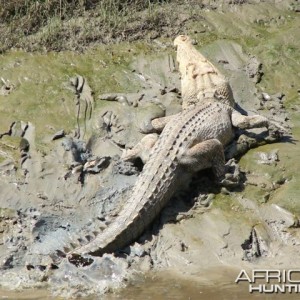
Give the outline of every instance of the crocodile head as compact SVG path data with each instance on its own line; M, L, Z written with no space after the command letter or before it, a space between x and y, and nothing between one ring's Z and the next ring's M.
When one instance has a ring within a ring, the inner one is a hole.
M192 44L192 40L189 36L185 35L180 35L176 37L174 41L174 46L176 47L181 44L188 44L192 45L193 43Z
M185 35L180 35L174 39L174 44L177 48L177 60L181 77L181 83L183 103L182 105L183 110L199 103L205 103L209 99L213 98L217 101L224 103L231 106L234 106L234 100L231 88L228 81L224 75L219 71L217 67L198 51L193 45L193 40L189 37Z

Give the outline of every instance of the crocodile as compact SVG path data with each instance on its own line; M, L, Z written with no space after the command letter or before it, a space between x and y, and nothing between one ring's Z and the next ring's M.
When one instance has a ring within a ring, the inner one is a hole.
M118 251L136 240L159 214L170 199L182 179L183 174L196 172L210 167L218 180L223 179L225 166L224 147L234 138L234 127L245 129L259 127L268 127L270 123L267 118L259 115L245 116L234 109L234 102L232 92L227 80L213 65L193 47L189 37L181 35L175 39L174 43L178 50L177 57L182 86L183 110L179 114L151 120L148 134L132 149L126 151L123 156L123 160L133 160L140 156L145 163L143 169L134 186L130 197L112 223L104 231L97 235L85 245L80 246L66 253L70 259L86 254L97 256ZM162 131L160 135L152 131ZM193 55L186 55L190 51Z

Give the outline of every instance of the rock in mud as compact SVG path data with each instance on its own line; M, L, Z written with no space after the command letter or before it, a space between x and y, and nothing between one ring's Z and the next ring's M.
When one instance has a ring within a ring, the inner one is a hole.
M4 80L6 79L2 78L1 77L2 85L0 88L0 95L6 96L10 94L15 88L14 84L12 84L12 83L8 81L10 80Z
M267 165L273 164L279 161L278 153L278 149L275 149L268 153L262 152L257 152L256 155L258 158L257 162L261 164L269 164Z
M258 59L254 56L252 56L249 60L245 68L245 70L247 74L254 82L254 83L258 83L260 82L263 75L262 67L262 63L258 61Z
M63 129L57 132L53 135L52 140L56 140L64 137L65 136L65 132Z

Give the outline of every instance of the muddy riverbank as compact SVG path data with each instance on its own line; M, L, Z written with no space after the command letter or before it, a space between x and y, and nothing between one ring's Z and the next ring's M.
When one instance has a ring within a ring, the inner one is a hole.
M178 113L181 108L180 84L172 41L175 36L136 42L93 46L82 53L70 52L29 53L13 49L0 56L1 86L0 91L0 231L1 289L47 288L53 295L66 297L87 296L114 291L127 286L118 297L140 295L154 299L164 298L176 291L180 299L187 297L198 299L199 295L218 298L222 294L223 284L228 285L227 295L247 296L245 291L234 292L234 274L215 271L225 266L237 270L244 268L293 268L300 263L299 198L299 79L299 14L283 1L232 6L227 11L203 9L201 22L192 18L186 30L193 37L197 48L222 70L230 80L236 102L249 114L260 113L287 128L282 138L271 140L263 131L237 132L236 143L226 151L227 159L238 149L239 153L227 166L228 172L234 173L238 179L237 185L226 189L215 185L209 172L198 173L184 192L176 195L140 239L117 256L109 254L95 259L91 265L78 268L56 251L73 244L86 243L91 234L107 227L120 210L141 170L141 164L124 163L121 158L123 151L134 146L143 136L140 129L150 118ZM183 276L173 281L154 279L178 273ZM138 284L136 279L147 274L145 283ZM220 285L220 289L211 287L212 282Z
M294 294L276 294L266 294L264 295L257 293L250 294L248 284L244 283L240 285L233 284L232 280L237 275L230 269L224 272L219 269L215 274L218 273L221 275L221 282L214 280L214 285L210 282L205 283L196 281L192 278L180 277L173 274L165 273L158 275L153 273L149 276L144 277L131 283L125 288L112 293L100 296L102 300L111 300L122 299L126 300L133 299L156 299L160 300L167 299L185 299L189 296L189 299L199 299L204 300L209 298L213 300L226 299L243 299L247 300L256 299L262 299L266 300L271 299L285 299L296 300L298 296ZM48 291L44 290L24 291L20 292L10 291L0 291L0 295L4 298L9 300L40 299L58 300L63 298L57 298L50 295ZM97 296L91 296L84 299L91 300L98 299Z

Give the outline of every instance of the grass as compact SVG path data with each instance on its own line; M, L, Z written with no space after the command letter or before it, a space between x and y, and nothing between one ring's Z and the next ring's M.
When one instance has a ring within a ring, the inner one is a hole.
M34 53L28 53L21 51L12 51L0 56L0 69L4 70L1 75L10 82L14 83L15 88L12 93L6 96L0 95L0 133L6 132L13 121L20 120L26 122L31 121L36 127L36 142L41 145L57 131L63 128L68 133L76 127L76 118L75 95L70 86L70 78L78 74L85 76L95 95L95 100L99 94L111 92L136 92L135 77L133 72L124 73L124 70L128 70L133 58L144 52L142 46L125 43L121 45L114 45L113 50L108 46L103 45L94 49L88 49L84 54L68 51L64 52ZM2 146L0 142L0 151Z
M113 42L143 40L151 40L157 37L169 38L190 31L190 20L198 22L204 21L201 13L204 8L215 9L219 8L218 1L180 0L7 0L0 0L0 53L12 48L21 48L28 51L41 50L53 50L57 51L66 50L83 50L96 43L105 44ZM243 4L235 0L235 4Z
M13 47L22 48L26 50L39 50L43 49L50 50L78 50L97 41L103 43L107 43L113 41L128 40L129 38L136 39L144 34L148 31L159 27L165 23L165 18L161 9L169 0L42 0L38 1L34 0L9 0L11 1L0 0L0 51L2 52Z

